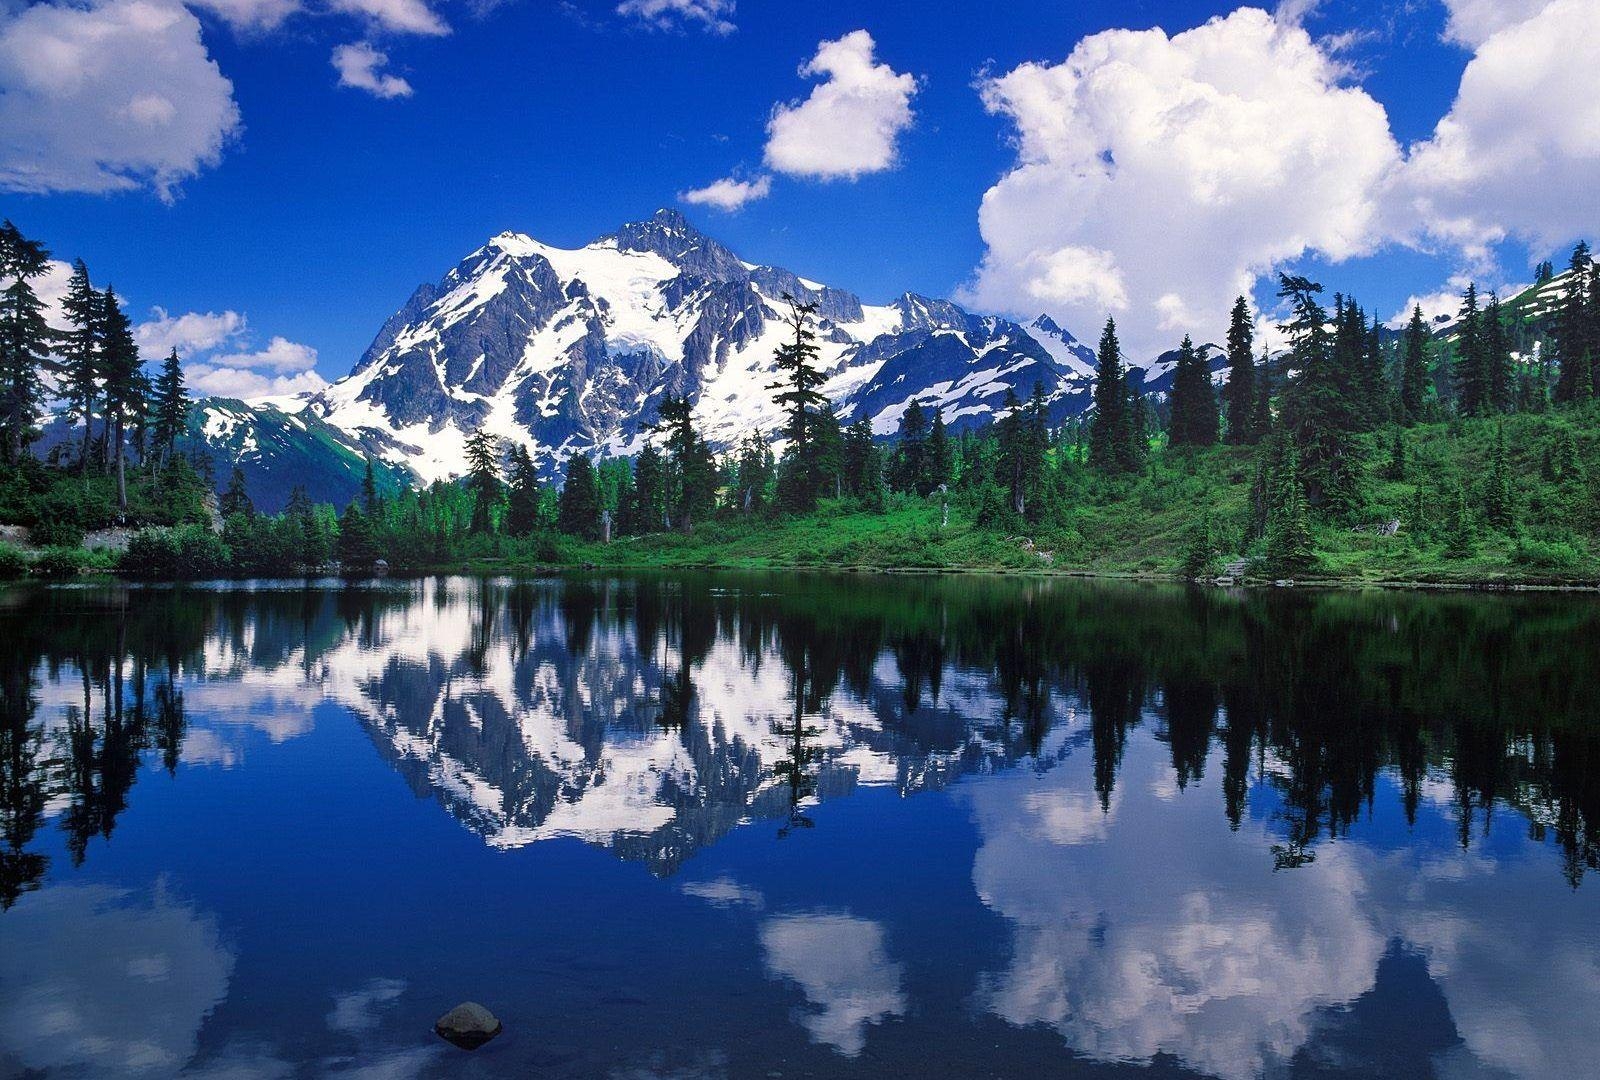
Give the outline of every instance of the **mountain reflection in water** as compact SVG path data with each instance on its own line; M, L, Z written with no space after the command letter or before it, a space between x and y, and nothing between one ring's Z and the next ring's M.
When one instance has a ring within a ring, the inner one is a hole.
M1009 1036L991 1074L1131 1061L1211 1075L1584 1075L1600 1015L1600 942L1586 872L1600 866L1600 609L1586 599L1269 591L1238 595L1142 585L976 578L666 575L558 580L466 579L194 589L91 587L0 592L0 999L0 1071L169 1075L188 1060L219 1062L200 1034L229 1024L228 983L244 977L216 914L175 893L147 835L158 884L98 879L94 863L124 850L117 823L138 816L142 786L171 773L159 797L180 803L195 776L237 771L353 715L386 766L504 857L564 838L614 853L747 937L749 977L794 1003L791 1027L838 1072L914 1060L923 1074L971 1075L978 1067L946 1042ZM196 1019L147 1046L149 1060L94 1051L132 1038L110 970L159 973L174 962L187 992L170 1007ZM765 1075L693 1022L711 1000L678 1003L685 1061L607 1060L593 1046L546 1069ZM83 1014L106 1030L52 1056L27 1037L45 1014L26 1003L54 963L53 985L96 985ZM406 1002L411 980L379 974L333 992L325 1039L354 1039ZM187 929L187 945L122 959L8 949L52 933L168 937ZM842 863L905 861L903 893L860 872L802 885L759 881L769 869L826 849ZM921 917L944 919L974 942L959 974L914 950ZM270 1063L305 1072L400 1059L419 1076L444 1063L395 1048ZM947 870L964 880L970 910L924 903ZM360 843L336 831L306 839L335 857ZM904 830L893 843L856 802ZM271 817L256 789L240 813ZM999 916L1005 944L981 943Z

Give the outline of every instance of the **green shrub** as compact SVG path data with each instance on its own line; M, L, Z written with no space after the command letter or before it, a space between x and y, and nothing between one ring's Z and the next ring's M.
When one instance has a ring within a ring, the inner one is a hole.
M1518 564L1526 567L1549 570L1568 570L1576 568L1582 564L1585 558L1585 552L1573 542L1561 540L1545 540L1525 538L1518 541L1513 557Z
M39 521L29 529L29 535L32 543L39 547L62 548L76 548L82 545L85 535L85 529L74 520L56 518Z
M93 554L81 548L73 547L50 547L42 551L34 563L32 568L34 573L42 576L55 578L76 576L90 569L96 569L98 561Z
M27 573L29 566L29 561L26 555L20 550L8 544L0 543L0 579L12 579L20 577Z
M130 538L128 549L122 555L119 568L125 573L138 576L189 579L219 576L231 570L232 554L222 539L203 526L185 525L141 530Z

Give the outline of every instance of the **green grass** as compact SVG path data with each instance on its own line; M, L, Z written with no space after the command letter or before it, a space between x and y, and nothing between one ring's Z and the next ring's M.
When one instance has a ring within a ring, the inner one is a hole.
M1256 452L1252 448L1218 447L1194 454L1157 451L1144 474L1115 481L1080 473L1063 483L1064 497L1048 521L1002 531L977 526L975 507L958 498L952 502L949 527L941 529L939 501L897 496L886 513L865 512L846 504L824 504L814 515L764 520L707 522L690 535L666 534L620 539L608 545L560 539L542 562L610 568L686 567L941 570L1177 576L1192 522L1208 510L1218 522L1217 567L1231 556L1261 556L1262 543L1245 541ZM1561 424L1572 430L1590 477L1600 476L1600 448L1595 413L1512 416L1504 420L1519 527L1511 534L1496 533L1481 521L1480 492L1493 453L1496 421L1469 421L1418 427L1406 433L1408 464L1404 480L1388 480L1389 434L1381 431L1368 439L1364 510L1347 527L1318 522L1313 529L1319 561L1302 580L1437 585L1587 585L1600 583L1600 558L1596 558L1596 492L1590 482L1562 485L1542 478L1543 459ZM1378 534L1384 522L1407 520L1417 486L1422 486L1426 518L1441 525L1444 492L1463 485L1476 515L1477 542L1470 558L1449 558L1439 527L1420 537ZM479 566L524 562L514 558L483 560Z

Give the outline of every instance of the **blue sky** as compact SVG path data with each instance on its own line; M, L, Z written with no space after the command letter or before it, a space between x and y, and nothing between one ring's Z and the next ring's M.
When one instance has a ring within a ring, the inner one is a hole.
M1539 72L1539 42L1560 42L1564 68L1595 49L1600 0L1411 0L1407 3L1292 2L1255 22L1229 4L1184 2L828 3L801 5L703 0L460 3L430 0L100 0L0 7L0 206L23 228L129 296L138 313L235 315L207 332L146 337L274 376L341 376L410 291L504 228L572 247L661 206L676 206L739 253L885 301L905 288L1018 314L1049 310L1090 340L1109 311L1144 348L1214 324L1219 299L1269 265L1303 265L1386 317L1465 272L1491 283L1527 280L1529 263L1594 230L1600 156L1558 134L1593 121L1591 104L1518 145L1494 142L1531 125L1506 102L1518 93L1563 100L1561 71ZM799 155L777 153L770 118L849 74L798 71L826 43L855 42L864 102L797 118ZM733 211L686 203L682 195L725 177L761 185L766 194ZM853 126L869 120L888 127L858 160L828 161ZM94 20L115 29L105 44L48 55L39 43L76 42ZM1148 96L1189 101L1182 119L1138 117ZM84 128L94 109L136 129L124 140ZM1507 54L1535 68L1535 86L1506 89ZM363 50L347 56L359 86L339 85L338 48ZM1256 85L1287 72L1294 82L1249 101ZM1084 82L1068 90L1061 76L1071 55ZM1554 195L1527 207L1520 192L1541 185ZM1435 132L1447 114L1468 134ZM1158 27L1160 38L1107 33Z

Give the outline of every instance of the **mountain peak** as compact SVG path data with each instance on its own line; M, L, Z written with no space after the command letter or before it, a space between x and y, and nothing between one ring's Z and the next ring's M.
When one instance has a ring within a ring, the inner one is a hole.
M685 272L718 281L743 280L749 276L746 266L732 251L701 233L678 209L661 208L646 220L627 223L599 242L614 242L619 250L653 253L661 256Z

